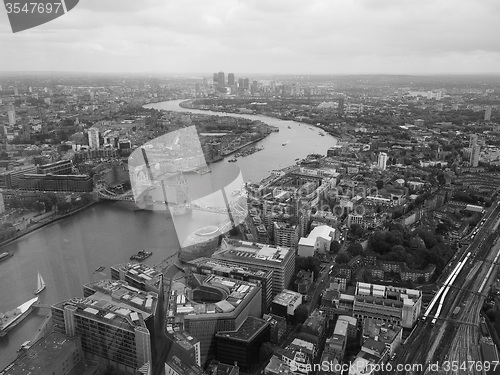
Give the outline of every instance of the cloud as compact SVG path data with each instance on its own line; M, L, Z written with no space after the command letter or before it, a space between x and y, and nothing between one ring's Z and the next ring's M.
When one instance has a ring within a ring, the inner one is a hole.
M81 2L67 15L37 28L14 34L6 26L7 18L5 13L0 12L0 48L11 58L1 64L2 69L53 70L54 65L66 70L165 72L193 72L230 71L292 73L379 73L500 72L500 45L497 41L500 27L497 21L500 14L500 3L496 0L484 0L477 2L466 0L348 0L186 0L182 1L164 0L127 1L117 0L87 0Z

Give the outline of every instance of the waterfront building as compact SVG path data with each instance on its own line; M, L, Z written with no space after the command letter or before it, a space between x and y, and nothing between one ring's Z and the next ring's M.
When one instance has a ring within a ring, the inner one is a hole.
M153 292L143 292L121 281L101 280L84 285L84 297L76 297L56 304L51 307L52 317L55 332L65 333L71 337L80 336L82 344L82 348L86 358L104 363L126 373L135 374L138 369L147 364L151 364L156 354L154 338L162 319L161 314L157 314L158 303L158 295Z
M235 262L228 261L217 259L203 257L187 262L184 267L184 270L190 270L191 272L205 275L209 274L213 274L217 275L255 283L262 288L262 312L267 312L272 301L272 279L273 271L250 266L243 266Z
M72 160L63 160L55 162L38 166L38 173L41 174L48 174L65 175L69 175L72 173L73 169L73 164Z
M99 147L99 129L94 127L92 127L88 129L88 139L89 147L92 149L98 149Z
M37 173L37 167L34 165L28 165L26 166L18 167L12 170L6 171L0 173L0 188L13 189L19 188L20 182L21 177L27 174L33 173Z
M275 296L289 286L295 270L295 253L291 248L242 241L234 240L224 240L221 246L221 250L214 254L213 258L234 262L242 265L256 267L265 270L272 271L272 296Z
M178 258L182 262L188 262L201 257L210 257L217 249L219 241L219 228L216 226L206 226L195 231L187 236L185 240L181 245Z
M353 316L358 319L358 324L361 328L365 318L371 318L380 321L384 321L390 324L402 326L404 328L412 328L420 315L422 300L422 291L404 288L364 283L358 282L355 289L353 309Z
M245 371L249 370L255 363L255 359L259 357L259 350L262 343L270 341L270 324L265 320L254 317L247 317L241 326L236 331L220 331L216 333L217 349L217 359L222 362L228 364L233 363L237 363L240 368Z
M137 263L126 263L115 265L110 267L111 275L112 280L121 280L126 282L133 287L146 292L151 291L160 294L163 292L163 274L147 264Z
M25 174L19 177L19 189L24 190L49 191L80 192L92 192L93 188L93 179L88 175L63 175L41 174Z
M378 168L380 168L382 170L386 170L388 155L387 157L387 153L381 152L378 156Z
M187 286L179 283L172 287L172 291L168 301L166 326L167 332L180 324L191 335L200 341L201 353L201 364L205 365L206 361L216 357L216 347L215 334L220 331L237 331L248 316L261 317L261 298L262 289L257 284L216 275L208 275L190 274L187 278Z

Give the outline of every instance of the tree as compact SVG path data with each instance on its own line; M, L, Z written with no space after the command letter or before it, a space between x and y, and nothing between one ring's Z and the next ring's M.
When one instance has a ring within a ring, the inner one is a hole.
M33 210L39 212L44 211L46 209L45 204L39 201L37 201L33 203Z
M365 232L363 228L358 224L354 224L356 223L352 224L350 228L350 232L357 238L358 238L363 236Z
M341 246L339 242L335 240L333 240L330 245L330 252L334 253L338 253L338 252L341 248Z
M344 264L348 263L350 259L348 255L344 253L342 253L337 255L335 261L340 264Z
M359 242L353 242L355 243L351 243L347 249L347 251L352 257L363 254L364 250L362 246Z
M309 312L307 308L307 305L303 304L300 304L295 310L294 314L295 322L298 323L304 323L309 315Z
M384 186L384 182L382 180L378 180L377 179L376 184L377 189L381 190Z

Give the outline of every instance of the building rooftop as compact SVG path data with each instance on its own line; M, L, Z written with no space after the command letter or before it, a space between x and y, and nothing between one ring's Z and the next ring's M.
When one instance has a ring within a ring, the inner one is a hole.
M251 301L253 296L261 289L257 284L253 283L212 274L207 276L193 274L200 284L201 289L211 288L214 292L219 289L222 300L215 302L206 302L200 301L194 302L189 299L187 295L179 291L177 295L173 290L167 310L167 316L183 315L187 318L199 315L210 315L214 318L220 317L220 314L235 314L244 306ZM188 293L192 292L187 288ZM199 289L195 287L194 291Z
M149 284L153 286L158 289L162 281L162 273L156 270L150 266L146 264L138 263L123 263L125 264L120 264L110 267L123 272L124 272L126 276L140 283Z
M257 268L253 267L243 266L239 264L234 262L217 259L203 257L188 262L187 261L188 265L193 265L198 267L209 268L215 271L219 271L227 273L231 273L231 272L253 276L264 277L272 271L264 270Z
M274 297L273 302L274 303L282 305L287 306L294 303L298 298L302 299L302 295L300 293L296 292L286 289L283 290L283 291Z
M398 335L402 330L402 327L384 322L375 320L370 318L366 318L363 323L363 337L368 338L374 339L383 343L391 344Z
M95 291L94 294L88 297L76 297L56 304L53 306L63 309L67 306L72 306L78 311L83 314L91 315L96 319L109 324L128 324L129 328L138 327L145 327L144 320L148 319L154 312L156 308L158 300L158 295L154 292L145 292L133 287L122 281L114 281L106 279L90 283L84 285L85 288Z
M8 366L4 370L3 374L8 375L44 374L51 365L53 363L63 361L69 350L75 349L79 346L78 342L79 338L71 338L65 334L53 332L47 337L36 342L27 352L23 354Z
M238 330L234 331L219 331L216 335L216 337L227 338L247 343L250 342L266 328L269 324L269 322L259 318L248 316Z
M174 356L171 359L166 362L171 368L175 370L177 374L190 375L205 375L205 373L201 367L196 365L188 365L182 362L178 357Z
M229 240L230 241L225 241L225 249L217 253L216 257L218 258L223 257L229 260L233 260L253 259L258 261L278 263L284 262L286 258L291 255L292 250L290 248L250 242Z

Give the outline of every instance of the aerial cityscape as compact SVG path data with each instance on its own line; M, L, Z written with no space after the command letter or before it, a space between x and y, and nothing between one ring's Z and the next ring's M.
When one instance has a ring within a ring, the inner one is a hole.
M64 16L15 31L10 12L23 16L22 3L8 3L0 13L0 44L5 55L0 66L0 375L265 375L500 374L500 55L494 47L500 9L492 0L476 5L466 1L413 4L405 1L306 1L192 2L190 11L176 3L93 1L63 3ZM448 13L447 22L436 15Z

